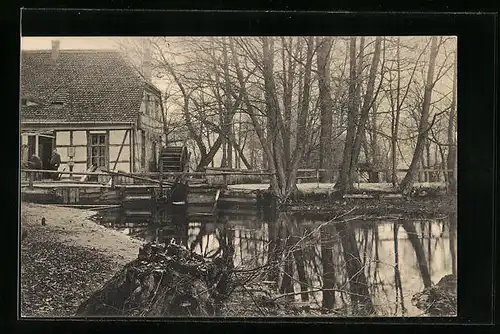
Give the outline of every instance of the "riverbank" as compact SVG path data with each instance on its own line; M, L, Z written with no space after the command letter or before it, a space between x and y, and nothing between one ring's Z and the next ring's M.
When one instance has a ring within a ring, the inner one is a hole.
M280 211L284 211L309 215L324 215L332 217L348 214L351 216L367 216L373 219L388 217L398 218L400 216L406 218L425 218L442 216L446 216L457 212L457 201L455 196L441 195L440 196L407 198L347 198L342 200L318 199L313 200L309 199L297 200L280 206Z
M456 196L447 195L446 183L415 183L410 196L403 196L398 189L388 183L365 183L355 184L348 194L340 198L333 184L327 183L302 183L297 185L297 192L284 203L279 204L279 211L283 211L308 215L333 217L347 214L356 216L361 215L371 218L390 216L394 217L403 216L407 218L426 218L452 214L457 212ZM240 184L228 186L231 190L265 190L269 186L265 184Z
M93 292L99 288L127 263L136 258L141 242L115 230L108 229L93 222L89 218L96 212L46 205L42 205L23 202L21 206L21 229L22 233L20 270L21 276L21 315L32 317L57 316L69 316L73 315L80 303L90 296ZM43 217L45 224L41 225Z

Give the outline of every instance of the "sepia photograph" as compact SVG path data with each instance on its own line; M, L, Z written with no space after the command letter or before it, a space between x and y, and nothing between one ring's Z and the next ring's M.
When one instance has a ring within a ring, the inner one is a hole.
M457 317L457 86L457 36L316 36L51 36L21 37L19 110L20 130L20 221L19 302L21 318L138 317Z

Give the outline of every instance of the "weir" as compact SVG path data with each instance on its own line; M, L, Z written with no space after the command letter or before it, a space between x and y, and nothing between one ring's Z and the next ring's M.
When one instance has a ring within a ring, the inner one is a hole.
M269 176L269 173L261 171L251 171L227 170L203 172L184 172L180 171L172 172L165 171L144 173L127 173L110 171L90 172L71 172L72 176L88 175L100 178L101 182L78 181L62 178L56 181L35 181L35 173L43 173L47 171L25 169L21 172L28 174L28 182L21 185L21 197L23 201L47 204L52 204L83 208L91 208L95 210L112 207L121 208L127 220L139 219L143 221L153 221L160 215L183 212L191 219L216 219L219 214L255 215L256 212L272 207L272 197L268 189L228 189L228 178L243 175ZM64 176L70 172L57 172Z

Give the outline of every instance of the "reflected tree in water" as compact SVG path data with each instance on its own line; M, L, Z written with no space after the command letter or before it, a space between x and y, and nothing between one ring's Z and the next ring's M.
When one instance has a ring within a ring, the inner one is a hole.
M457 216L456 212L454 212L449 214L449 242L450 252L452 264L452 274L456 276L457 274L457 269L456 258L457 260L456 251L456 245L457 223Z
M350 292L350 298L354 314L373 314L374 310L363 265L361 261L358 247L352 225L345 221L339 221L336 226L340 235L346 269L348 277Z
M322 300L322 305L324 308L331 309L335 306L335 292L333 289L335 286L336 278L334 264L333 250L335 239L334 240L335 232L335 227L331 224L325 224L320 229L321 246L322 278L323 283Z
M247 226L246 222L225 221L223 216L215 223L191 224L190 249L218 261L224 261L244 278L240 283L249 284L244 293L257 297L259 293L278 293L277 300L292 303L300 296L301 303L294 303L296 307L302 307L326 314L335 314L339 312L358 316L378 314L383 315L405 315L414 311L405 305L411 284L405 285L409 277L402 277L401 268L413 264L406 261L402 249L410 245L416 255L412 261L417 264L425 287L432 285L428 260L428 244L419 240L421 235L428 239L433 230L431 224L422 224L403 220L386 226L392 226L389 239L381 235L380 224L357 220L311 221L298 216L280 215L274 220L258 225ZM169 224L169 229L165 229L165 242L173 237L179 242L187 243L187 232L180 227L188 224L176 225ZM456 258L454 222L450 216L450 253L452 258ZM408 238L397 238L402 225ZM456 259L453 259L453 272L456 272ZM432 252L442 252L441 246ZM403 284L407 290L403 293Z
M282 274L280 287L279 291L284 294L290 293L294 293L293 275L294 277L294 264L293 253L289 252L294 245L292 235L293 231L292 230L293 227L286 223L286 221L281 221L280 219L280 223L285 225L283 229L284 233L283 239L284 241L284 253ZM286 297L293 300L293 294L292 294Z
M174 238L177 243L183 245L187 246L188 244L188 221L185 215L180 215L178 216L174 216L172 220L173 222Z
M202 223L200 226L200 229L195 238L191 243L188 248L192 251L196 251L195 250L198 245L200 248L200 252L203 253L203 247L202 240L203 242L203 237L207 235L206 226L207 225Z
M309 283L307 277L305 265L305 255L307 251L310 246L306 244L307 245L301 246L300 244L302 240L301 236L308 235L307 233L301 233L301 231L305 231L301 220L293 217L289 217L288 223L292 228L292 235L290 236L292 244L298 246L293 248L292 253L293 257L295 261L295 265L297 272L299 282L301 294L301 301L305 302L309 301L309 295L307 292L309 289Z
M269 238L267 254L267 263L269 264L269 268L267 276L267 280L275 282L275 286L277 289L279 278L279 264L281 259L282 251L281 226L278 222L268 222L268 234Z
M402 224L413 247L416 256L419 269L424 286L426 289L432 285L430 274L425 255L423 245L419 240L417 232L415 226L415 224L407 220L401 220Z
M400 271L399 266L399 241L398 237L399 225L396 221L393 225L393 229L394 235L393 233L394 245L394 274L395 284L396 292L395 290L396 299L395 306L396 304L396 309L395 313L397 314L398 302L398 298L400 299L401 307L401 311L404 316L406 311L404 300L403 290ZM399 296L397 295L399 291Z

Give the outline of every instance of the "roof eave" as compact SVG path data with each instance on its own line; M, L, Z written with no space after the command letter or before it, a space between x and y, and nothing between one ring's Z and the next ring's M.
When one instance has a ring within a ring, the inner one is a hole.
M31 124L35 125L44 124L67 125L80 125L97 124L101 125L102 124L106 124L127 125L131 125L136 124L136 121L111 121L113 120L107 121L76 121L54 120L41 120L27 119L25 120L21 120L21 125L31 125Z
M145 87L149 88L153 90L161 96L161 92L160 89L153 84L149 82L145 81L144 82Z

